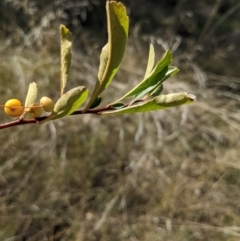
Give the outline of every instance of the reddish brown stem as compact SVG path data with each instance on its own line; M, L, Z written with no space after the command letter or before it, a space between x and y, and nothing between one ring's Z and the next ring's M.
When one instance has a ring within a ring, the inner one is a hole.
M37 123L40 121L42 121L48 118L48 116L41 116L41 117L34 119L22 119L20 118L16 120L6 123L0 124L0 129L3 129L15 126L22 125ZM93 109L88 109L87 111L83 112L83 110L78 110L72 113L71 115L91 114L100 115L102 112L107 111L116 110L111 105L107 105L109 106ZM141 98L140 100L138 100L131 104L135 104L140 102L144 102L143 98L142 100ZM127 107L131 102L128 103L123 106L123 107Z

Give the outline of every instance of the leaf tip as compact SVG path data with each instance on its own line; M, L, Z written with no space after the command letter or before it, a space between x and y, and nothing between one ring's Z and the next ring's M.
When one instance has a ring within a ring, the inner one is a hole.
M189 100L190 101L195 102L196 100L196 96L195 96L191 94L187 94L187 96Z
M62 23L60 26L60 35L65 37L66 38L70 41L71 41L72 35L71 31L64 25Z

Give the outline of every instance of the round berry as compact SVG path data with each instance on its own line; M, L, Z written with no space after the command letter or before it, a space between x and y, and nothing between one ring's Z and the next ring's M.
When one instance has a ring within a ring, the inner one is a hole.
M54 103L51 98L45 96L40 99L40 103L42 106L44 110L44 111L48 112L52 112L54 108Z
M21 102L17 99L11 99L7 101L4 106L4 112L8 115L12 117L17 117L22 115L24 111L24 107L23 109Z
M29 112L34 118L40 117L42 114L42 110L43 112L42 106L38 105L39 104L34 104L32 108L31 106Z

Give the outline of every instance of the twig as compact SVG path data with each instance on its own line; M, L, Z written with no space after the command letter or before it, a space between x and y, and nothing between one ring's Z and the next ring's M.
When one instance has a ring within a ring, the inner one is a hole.
M15 126L22 125L31 124L36 123L37 124L41 121L45 120L50 116L48 115L44 116L42 116L37 118L27 119L22 119L20 118L16 120L9 122L1 124L0 125L0 129L3 129ZM87 111L79 110L76 111L71 114L71 115L75 115L90 114L100 115L102 112L107 111L115 110L117 108L112 107L112 105L107 105L109 106L93 109L88 109ZM129 102L132 104L140 103L146 101L143 99L139 99L141 100L137 100L133 103ZM122 108L129 106L129 103L122 105Z

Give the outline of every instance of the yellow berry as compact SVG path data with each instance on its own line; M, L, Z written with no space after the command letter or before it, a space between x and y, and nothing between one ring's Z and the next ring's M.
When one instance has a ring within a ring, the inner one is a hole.
M45 96L40 99L40 103L42 106L44 110L44 111L48 112L52 112L54 108L54 103L51 98Z
M12 117L17 117L22 115L24 111L21 103L18 99L11 99L7 101L4 106L4 112L8 115Z
M34 104L32 108L31 106L29 111L31 115L35 118L40 117L42 114L42 106L38 105L39 104Z

